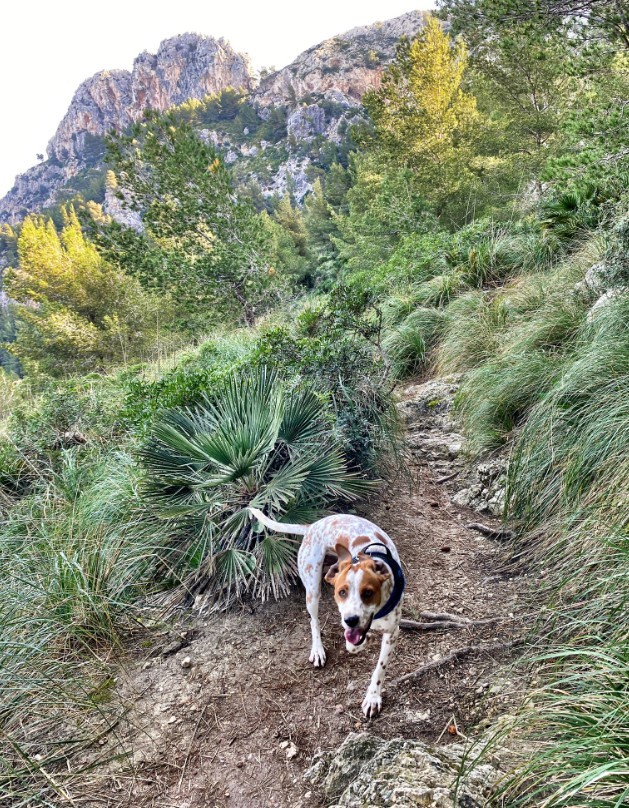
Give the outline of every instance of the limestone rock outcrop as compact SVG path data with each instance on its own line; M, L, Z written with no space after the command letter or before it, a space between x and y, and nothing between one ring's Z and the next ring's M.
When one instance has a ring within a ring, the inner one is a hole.
M119 70L103 71L88 79L78 88L66 113L48 147L48 157L62 161L82 156L86 134L103 135L114 129L118 131L139 119L147 108L164 111L189 99L200 99L230 87L250 91L254 85L253 73L246 56L237 53L226 40L186 33L161 42L156 54L142 53L135 59L132 71Z
M251 179L259 181L264 194L282 193L287 185L296 189L295 196L299 201L311 188L307 170L309 157L293 153L303 144L319 138L338 144L355 118L363 93L379 84L383 69L393 59L400 36L414 36L424 24L424 12L413 11L394 19L356 28L307 50L286 67L264 78L258 86L247 57L236 52L227 41L196 34L183 34L162 42L156 54L142 53L135 59L132 70L104 70L81 83L48 146L48 159L17 177L13 188L0 202L0 222L18 223L27 213L37 212L56 203L64 191L69 198L77 191L72 178L78 178L79 191L85 172L102 170L103 138L111 129L118 131L138 120L147 108L162 111L191 99L201 99L227 88L240 89L249 95L249 100L264 120L278 107L286 111L286 134L277 147L288 155L274 163L273 176L261 178L253 169ZM242 142L242 138L236 143L219 143L230 162L253 156L264 146L260 143Z
M461 745L430 746L418 740L395 739L387 740L365 733L351 733L336 752L322 755L305 774L306 779L321 790L330 808L353 808L358 805L373 808L409 808L417 806L433 806L437 808L483 808L488 802L492 787L500 773L491 763L482 763L466 774L463 763L465 751Z
M230 87L250 92L255 85L255 78L247 56L237 53L226 40L194 34L185 34L162 41L156 54L142 53L135 59L132 70L104 70L89 78L80 85L47 148L48 159L18 176L14 186L0 202L0 221L18 222L27 213L37 211L54 204L58 191L83 168L99 164L102 157L101 138L113 129L118 131L138 120L146 109L166 110L189 99L199 99Z
M289 65L262 80L252 99L257 105L264 107L274 105L278 98L298 100L309 94L323 95L327 90L336 90L357 104L367 90L379 84L383 67L394 58L396 45L402 35L412 37L423 27L425 16L423 12L412 11L398 17L370 25L357 27L338 36L326 40L302 53Z

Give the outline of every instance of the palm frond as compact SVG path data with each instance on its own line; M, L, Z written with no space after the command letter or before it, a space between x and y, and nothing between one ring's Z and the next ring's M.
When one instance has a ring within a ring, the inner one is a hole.
M184 600L223 607L248 593L260 598L284 596L296 576L295 562L298 540L256 532L246 507L250 504L263 508L279 520L314 521L321 512L341 501L352 501L372 491L375 484L349 471L338 440L326 420L322 400L311 388L289 393L276 375L262 367L257 373L231 378L224 388L194 411L172 410L162 415L141 454L146 473L143 491L146 500L160 518L171 526L174 546L183 563L196 569L184 582Z
M321 434L321 423L323 415L323 405L319 396L312 391L306 389L291 396L285 404L283 416L279 430L279 438L289 446L303 445L315 440Z
M274 535L266 535L257 545L255 551L257 562L257 573L252 592L257 597L265 601L271 594L275 599L285 596L289 593L290 587L296 580L298 576L297 567L297 545L293 538Z
M326 497L338 498L348 500L355 500L374 491L378 484L378 481L368 480L360 477L356 474L347 471L341 449L328 447L326 451L310 458L309 471L303 486L304 492L307 497L316 501Z

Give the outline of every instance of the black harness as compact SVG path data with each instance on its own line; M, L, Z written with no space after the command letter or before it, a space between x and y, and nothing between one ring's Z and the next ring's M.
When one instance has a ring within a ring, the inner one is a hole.
M397 606L401 599L405 588L405 578L400 565L395 559L386 545L379 543L373 543L358 551L373 558L377 558L382 561L390 568L393 575L394 583L393 589L389 598L382 608L374 615L373 619L377 620L382 618L389 614ZM368 551L369 547L381 547L384 552ZM352 565L359 563L360 559L357 555L352 558Z

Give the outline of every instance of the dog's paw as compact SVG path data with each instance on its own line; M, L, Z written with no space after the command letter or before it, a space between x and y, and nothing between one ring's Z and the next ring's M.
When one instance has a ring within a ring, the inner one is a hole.
M322 645L316 646L318 647L313 647L310 654L309 661L316 667L324 667L326 660L326 654L324 649Z
M382 705L382 699L380 693L375 691L369 690L366 695L362 704L362 713L368 718L374 717L381 711Z

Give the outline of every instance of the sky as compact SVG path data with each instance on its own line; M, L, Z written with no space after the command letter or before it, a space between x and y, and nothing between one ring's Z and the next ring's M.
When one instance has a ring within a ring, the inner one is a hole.
M0 197L13 185L14 177L36 163L38 153L44 153L79 84L88 77L103 69L131 69L133 58L143 51L155 52L162 39L186 32L193 32L226 38L237 51L248 53L255 69L272 66L279 68L291 62L299 53L323 40L354 27L394 17L417 8L426 10L435 4L430 0L315 0L305 3L283 0L224 0L220 3L197 0L111 0L99 3L74 2L56 3L45 0L16 1L3 8L0 35L0 73L4 125L0 126Z

